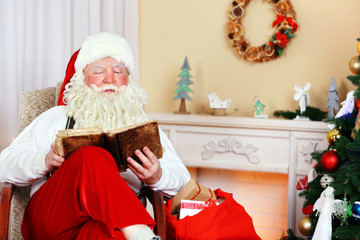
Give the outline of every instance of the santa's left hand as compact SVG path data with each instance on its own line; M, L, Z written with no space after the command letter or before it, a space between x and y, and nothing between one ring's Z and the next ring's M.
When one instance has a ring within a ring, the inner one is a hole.
M139 180L147 184L154 184L159 181L162 175L162 170L159 161L155 155L148 147L144 147L142 153L138 148L135 152L135 154L139 159L142 163L142 165L135 161L133 158L129 157L127 159L129 169L139 178Z

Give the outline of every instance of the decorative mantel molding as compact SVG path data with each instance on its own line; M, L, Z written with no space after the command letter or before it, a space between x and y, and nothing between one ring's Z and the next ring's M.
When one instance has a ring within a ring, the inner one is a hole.
M214 141L212 141L208 143L203 146L205 150L201 153L203 161L211 158L214 153L221 153L232 152L235 154L239 155L243 155L247 157L249 162L253 164L259 163L259 161L258 157L253 153L257 151L257 148L249 144L243 145L242 144L242 143L236 139L231 137L229 137L219 141L217 145Z

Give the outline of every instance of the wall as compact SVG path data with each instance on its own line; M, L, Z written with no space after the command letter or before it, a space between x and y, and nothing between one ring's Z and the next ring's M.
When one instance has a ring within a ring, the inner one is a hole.
M235 108L239 109L234 115L253 117L254 103L253 99L256 94L266 106L265 111L271 118L275 110L295 110L299 103L293 99L295 84L302 86L309 82L313 85L309 91L311 105L325 111L326 99L331 78L335 78L338 87L339 103L345 99L347 92L355 88L346 78L350 73L348 65L350 59L357 54L356 47L357 43L356 39L360 37L360 19L358 12L360 1L356 0L339 1L335 0L291 0L296 13L296 20L299 26L295 38L291 40L282 57L272 62L252 64L238 57L233 50L226 34L227 13L233 1L197 0L139 0L140 22L140 49L141 81L149 96L149 103L146 107L146 112L173 112L179 109L179 101L172 100L184 58L188 56L194 83L190 88L195 91L191 96L194 101L187 101L187 108L193 113L209 113L207 93L213 91L222 99L232 98L230 113ZM279 239L282 232L286 232L287 204L287 175L250 172L202 169L197 172L196 176L201 183L212 188L219 187L234 193L235 199L244 206L253 219L256 230L262 239ZM243 23L245 35L254 46L266 42L273 32L271 25L276 17L270 2L259 0L254 0L248 5ZM268 192L274 191L273 196Z
M275 110L295 110L298 106L298 102L293 100L295 83L303 87L309 81L312 85L310 92L310 104L325 111L327 91L332 75L335 79L339 90L339 103L344 100L348 91L355 88L346 78L349 74L348 61L357 54L356 47L357 43L356 39L360 36L360 19L358 15L360 1L354 0L341 1L335 0L291 0L296 13L296 20L299 26L296 36L291 40L282 57L272 62L253 64L239 58L234 52L226 35L225 26L227 22L227 13L230 8L232 1L199 0L195 1L187 0L139 0L140 20L140 47L141 81L149 96L149 103L146 107L147 112L172 112L178 109L179 101L173 101L176 84L184 58L188 57L194 84L190 86L194 93L190 94L194 101L187 101L187 108L192 112L203 113L209 111L207 93L214 90L221 99L232 98L231 110L238 107L239 111L234 115L252 116L254 103L253 99L255 95L259 96L261 102L265 104L265 113L271 117ZM276 17L271 3L259 0L253 0L245 9L244 25L245 35L253 45L261 45L272 35L271 23Z

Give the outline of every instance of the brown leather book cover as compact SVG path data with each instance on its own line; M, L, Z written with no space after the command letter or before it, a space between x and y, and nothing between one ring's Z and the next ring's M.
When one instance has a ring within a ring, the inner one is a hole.
M136 149L142 150L146 146L156 155L158 159L162 158L163 153L163 149L161 145L158 125L157 121L144 121L146 122L125 127L107 132L105 132L100 128L95 127L91 128L73 129L68 129L59 131L53 144L54 152L65 158L69 157L76 150L84 146L89 146L89 145L102 147L109 151L113 156L120 171L126 171L127 167L127 163L126 158L130 156L139 162L135 154Z

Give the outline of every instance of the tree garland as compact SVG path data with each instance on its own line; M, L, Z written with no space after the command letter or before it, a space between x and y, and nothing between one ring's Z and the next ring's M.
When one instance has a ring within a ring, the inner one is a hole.
M275 5L276 15L277 13L277 19L273 22L272 27L275 28L275 32L268 42L260 46L251 46L249 42L245 39L243 34L244 32L241 24L242 18L246 12L244 10L251 0L236 0L232 1L232 5L228 14L229 16L229 21L226 26L228 33L228 38L232 41L232 46L240 57L252 62L266 62L277 58L282 55L283 51L297 30L298 26L295 20L295 13L289 0L267 0Z

